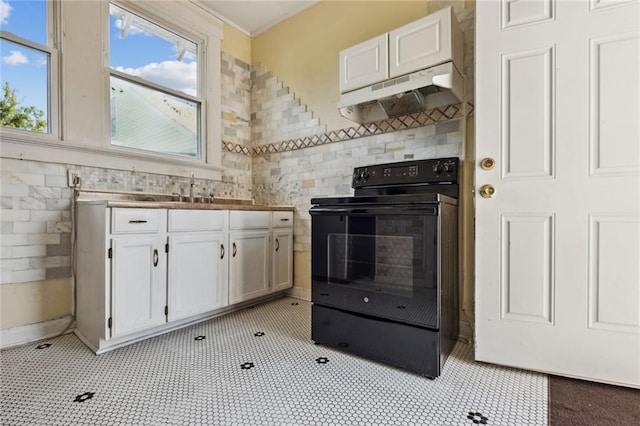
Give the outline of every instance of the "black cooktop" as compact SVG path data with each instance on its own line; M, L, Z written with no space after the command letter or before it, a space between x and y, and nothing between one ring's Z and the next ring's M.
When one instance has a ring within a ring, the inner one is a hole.
M351 186L354 190L354 196L311 198L311 204L323 206L342 205L380 205L421 204L445 202L456 205L459 192L459 159L455 157L433 159L404 161L402 162L356 167L353 173Z
M431 204L444 202L450 204L457 205L458 201L456 198L436 192L431 193L409 194L379 195L371 195L344 197L311 198L311 205L328 206L334 206L347 205L351 206L364 205L398 205L421 204Z

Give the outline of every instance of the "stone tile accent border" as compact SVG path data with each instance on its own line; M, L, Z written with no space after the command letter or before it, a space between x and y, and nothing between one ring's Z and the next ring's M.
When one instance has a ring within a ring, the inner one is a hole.
M272 153L290 151L337 142L352 140L362 137L431 125L460 118L464 115L463 104L457 104L439 108L435 108L424 112L397 117L355 127L351 127L300 138L287 140L251 147L225 140L222 141L223 150L251 157ZM474 107L471 103L467 103L467 116L472 115Z

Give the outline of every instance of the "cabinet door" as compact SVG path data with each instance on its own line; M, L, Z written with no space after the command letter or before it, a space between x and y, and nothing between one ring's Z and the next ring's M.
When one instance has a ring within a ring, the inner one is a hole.
M388 33L379 36L341 51L340 56L340 92L343 93L369 85L384 80L388 78Z
M451 25L453 18L451 8L446 8L389 32L389 73L392 78L452 60Z
M272 291L277 291L287 289L293 286L292 280L293 260L293 232L290 227L285 229L277 229L273 231L272 254L272 283L273 281Z
M164 311L166 304L166 258L162 239L155 235L125 236L112 238L112 246L113 252L111 265L112 271L111 294L111 311L112 323L111 336L116 337L150 328L166 322Z
M269 230L262 231L239 231L230 233L229 291L231 304L255 298L269 293Z
M227 304L227 296L225 274L226 254L223 246L225 233L216 233L194 234L174 236L169 236L168 273L168 320L171 321L196 315L222 307Z

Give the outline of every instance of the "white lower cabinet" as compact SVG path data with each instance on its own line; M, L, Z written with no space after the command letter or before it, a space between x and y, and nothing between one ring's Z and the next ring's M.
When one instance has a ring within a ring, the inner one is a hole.
M76 254L77 260L76 287L76 334L97 354L225 312L227 306L252 300L292 286L293 212L208 210L131 208L110 207L106 201L78 202Z
M160 248L164 247L162 239L155 234L135 236L116 236L111 239L112 258L111 263L111 325L111 337L118 337L163 324L166 320L164 312L166 301L166 265L164 253L160 254Z
M269 281L269 230L254 230L250 231L233 231L229 232L231 253L229 264L229 277L230 303L234 304L265 295L270 292Z
M77 204L77 233L75 249L76 261L75 288L76 292L76 334L90 347L98 353L102 352L143 335L166 324L165 310L167 297L166 255L165 251L167 214L167 209L129 208L109 208L104 200Z
M230 303L234 304L290 288L293 284L292 280L293 262L293 211L236 211L232 210L229 217L231 254L230 261L229 286L230 290Z
M293 286L292 276L293 266L293 228L277 228L273 230L272 253L273 257L272 264L272 283L273 291L285 290Z
M183 235L169 236L168 277L168 320L173 321L197 315L223 307L227 305L227 287L225 278L226 266L225 250L224 246L226 235L223 232L199 235Z
M169 322L191 317L221 308L228 304L227 261L225 250L228 211L218 210L177 210L168 211L168 275L167 292L168 296L167 317Z

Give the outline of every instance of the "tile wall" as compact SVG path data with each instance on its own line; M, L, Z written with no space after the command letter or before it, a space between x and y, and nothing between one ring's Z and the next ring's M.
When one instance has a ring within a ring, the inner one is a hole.
M222 100L221 104L222 112L223 141L242 147L250 147L252 143L252 130L250 122L251 116L251 98L252 86L250 65L223 52L221 57L222 69ZM235 151L224 149L222 153L222 165L225 169L222 176L223 183L232 185L235 189L238 198L251 198L251 158L241 154Z
M354 167L377 163L451 156L462 156L462 133L459 120L444 123L355 139L343 142L321 145L304 149L259 155L253 158L253 181L255 202L259 204L281 204L294 205L296 209L294 221L294 251L310 252L310 217L308 213L311 197L351 195L351 176Z
M67 170L74 170L82 177L82 188L104 190L163 193L189 193L189 178L64 164L58 164L2 158L0 164L1 200L0 219L1 227L0 250L0 284L28 282L71 277L70 257L71 251L71 221L72 191L67 184ZM218 196L228 198L251 198L250 185L240 183L237 177L223 175L223 182L200 179L195 180L196 194L213 192ZM250 174L250 159L242 158L245 169Z
M289 88L279 81L266 69L258 63L251 72L252 89L251 94L251 131L253 144L265 144L317 135L325 132L326 127L320 123L318 118L314 118L312 112L307 111L307 106L303 104L291 93Z
M64 165L5 159L1 159L1 203L0 218L1 228L0 251L0 284L46 280L71 276L70 260L71 250L71 190L67 185L66 169Z

